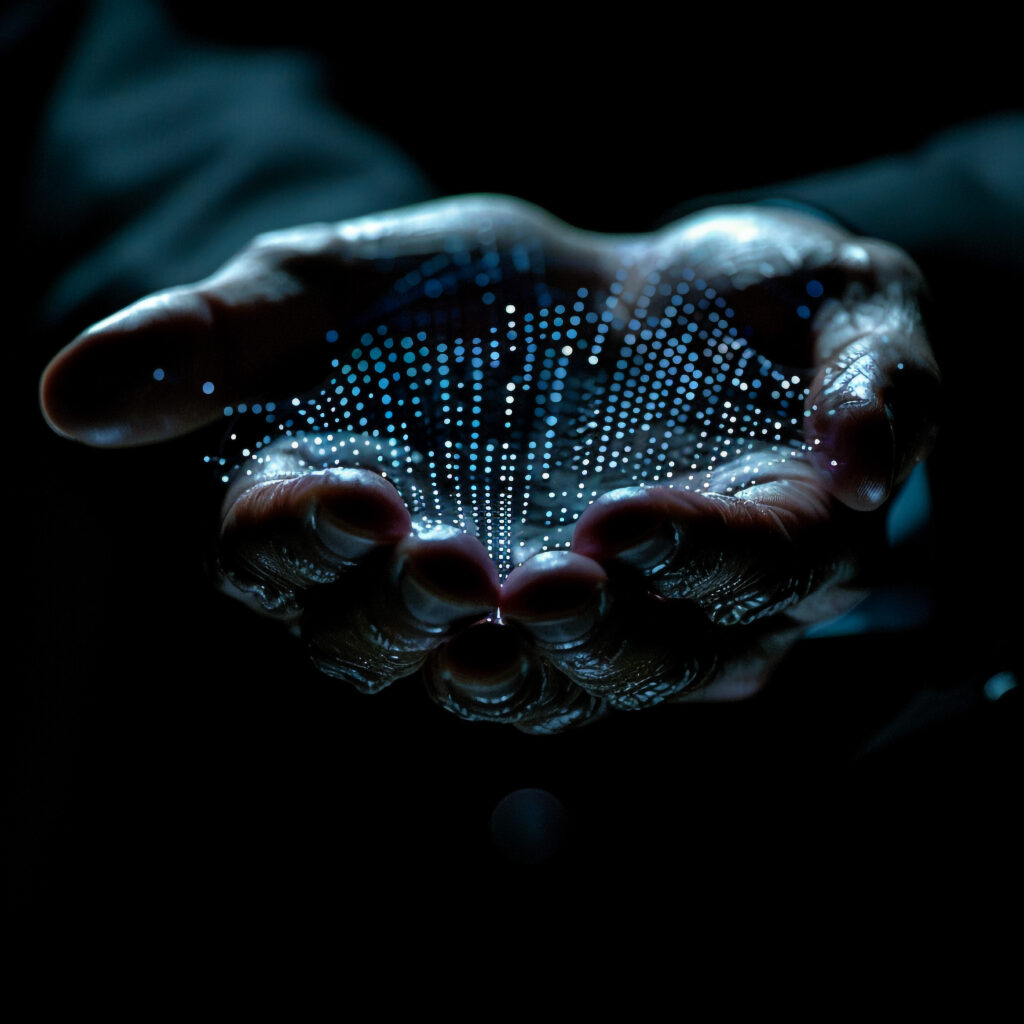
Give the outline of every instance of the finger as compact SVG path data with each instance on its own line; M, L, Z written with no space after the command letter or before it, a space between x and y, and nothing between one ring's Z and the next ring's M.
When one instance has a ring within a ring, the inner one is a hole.
M751 625L713 626L685 602L638 598L637 589L612 583L598 564L569 552L551 552L527 562L510 575L502 594L503 615L529 633L543 659L559 668L592 693L602 693L611 707L631 710L661 703L738 701L753 696L766 685L788 651L806 631L808 617L801 614L804 604L796 606L796 615L785 613ZM598 617L592 613L596 604L603 610Z
M519 626L531 636L541 657L590 694L605 700L614 708L632 710L655 705L707 680L715 671L716 661L708 620L690 604L662 599L648 592L644 580L620 572L614 580L597 562L573 552L553 551L537 555L509 574L502 591L502 613L505 620Z
M505 249L526 238L538 243L550 257L550 269L569 266L581 274L608 258L612 245L602 236L576 231L533 205L502 197L477 196L426 204L334 224L310 225L260 236L207 280L150 295L86 330L53 359L43 375L40 398L45 416L58 433L96 446L131 446L167 440L218 420L224 408L308 390L324 376L322 345L325 332L369 312L409 266L428 256L485 245ZM468 266L464 271L471 280L476 270Z
M496 568L478 539L451 528L439 528L419 534L408 534L387 557L368 559L335 585L315 588L305 595L301 630L316 666L327 675L346 680L364 692L374 692L420 669L431 651L454 631L488 615L497 607L499 587Z
M552 734L595 721L607 713L609 705L575 685L551 665L538 658L522 632L516 628L493 622L482 622L465 629L435 650L424 669L424 678L428 694L440 706L464 719L512 724L522 731L534 734Z
M301 594L310 587L336 582L348 569L374 551L397 543L411 531L410 514L395 488L380 475L366 469L336 468L260 482L229 497L222 527L217 568L234 591L253 598L263 611L292 614L301 606Z
M817 311L813 325L816 373L807 400L806 434L815 464L824 473L832 493L843 503L859 511L880 507L930 449L934 440L938 401L939 371L924 330L918 302L925 288L919 270L900 249L872 240L861 240L841 247L828 272L852 282L839 297L825 300Z
M624 564L644 574L658 594L695 602L714 624L726 625L754 622L798 603L819 589L853 577L862 538L874 523L862 523L862 532L846 526L853 514L833 505L814 469L800 460L790 460L754 485L731 495L677 490L666 486L621 488L600 497L582 514L573 534L572 550L605 565Z
M218 420L225 407L309 388L323 375L321 348L325 331L360 295L367 285L352 247L344 244L332 226L314 226L256 240L209 279L151 295L87 329L55 357L43 374L40 395L43 412L56 432L96 446L131 446L169 439Z

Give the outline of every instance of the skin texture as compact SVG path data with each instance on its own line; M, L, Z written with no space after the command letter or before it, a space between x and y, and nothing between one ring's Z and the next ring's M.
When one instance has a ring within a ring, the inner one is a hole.
M369 467L317 467L306 451L281 443L259 473L231 481L221 511L218 586L259 613L279 619L302 637L318 669L370 693L419 672L434 700L461 717L510 723L527 732L547 733L667 701L740 699L758 691L809 624L834 616L858 601L882 535L881 509L933 442L938 371L921 324L921 273L903 252L880 241L858 238L812 215L764 207L723 207L702 212L648 236L603 236L575 230L517 199L481 196L456 198L334 225L312 225L260 237L208 279L146 298L85 331L54 359L41 381L41 407L55 431L96 447L157 444L218 420L224 405L261 401L316 386L323 324L345 324L388 293L400 273L459 238L475 239L484 223L498 246L541 240L550 281L567 286L607 287L625 259L638 283L651 267L692 267L756 332L759 350L787 365L814 367L805 417L809 455L780 461L765 453L754 484L731 491L726 463L701 493L661 485L619 487L591 503L575 525L571 551L542 551L503 580L480 541L453 528L417 531L396 488ZM797 331L781 311L799 300L811 280L822 284L821 302ZM173 386L153 381L154 365L182 368ZM215 398L203 393L206 380L219 382Z

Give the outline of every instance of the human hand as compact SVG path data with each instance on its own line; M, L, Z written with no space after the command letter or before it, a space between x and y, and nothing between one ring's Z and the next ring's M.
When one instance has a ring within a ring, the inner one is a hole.
M746 436L742 449L693 462L694 432L677 411L672 439L656 451L627 421L618 468L611 457L560 513L536 501L522 512L518 542L487 535L488 551L465 531L485 534L486 501L422 501L424 453L376 424L385 451L367 460L353 454L367 438L339 419L333 451L301 429L269 438L249 462L239 462L224 507L220 568L223 589L302 630L320 668L372 690L425 666L428 688L440 703L467 717L496 718L538 732L595 718L610 706L637 707L694 693L723 699L753 691L807 623L835 613L855 594L859 565L878 523L872 515L928 446L936 371L919 325L920 276L906 257L882 243L862 242L813 217L761 208L721 208L649 236L613 237L574 231L529 206L503 199L465 198L333 226L317 226L264 236L207 281L151 297L87 331L54 361L43 380L43 408L58 431L99 446L148 443L179 435L238 407L312 389L324 376L324 325L370 324L374 317L435 315L442 299L446 331L457 313L468 336L494 327L479 299L487 286L492 308L536 303L538 281L557 298L588 292L588 313L601 308L605 351L633 333L629 317L610 314L613 289L622 309L641 300L649 279L696 288L692 296L747 329L755 346L785 365L815 367L799 437L780 446ZM602 354L588 379L588 358L558 428L578 430L614 374ZM479 622L499 602L499 573L491 554L509 574L501 593L502 622ZM574 490L580 462L546 470ZM481 258L492 277L481 287L463 270ZM484 469L465 459L445 468L467 477ZM657 357L678 378L678 347ZM747 347L735 332L725 345L732 353ZM408 290L396 304L396 281Z

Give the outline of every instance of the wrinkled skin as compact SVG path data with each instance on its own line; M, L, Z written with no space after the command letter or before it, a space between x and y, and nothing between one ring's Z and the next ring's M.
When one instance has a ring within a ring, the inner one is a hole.
M882 507L932 443L938 372L921 324L921 274L904 253L880 241L861 239L809 214L766 207L724 207L708 210L647 236L603 236L574 230L527 204L499 197L463 197L332 225L313 225L262 236L208 279L146 298L87 330L53 360L42 381L42 408L56 431L100 447L159 443L218 420L223 406L300 392L316 385L323 325L343 324L386 293L403 270L463 235L471 241L488 222L497 246L540 239L552 282L606 286L625 259L640 278L648 267L691 266L755 329L758 349L788 365L814 367L806 421L809 456L775 461L766 453L755 484L730 492L727 464L715 470L722 482L698 493L663 485L618 487L589 506L574 527L571 551L540 551L502 581L480 541L453 528L417 531L397 489L366 467L317 468L310 452L281 444L260 473L233 479L223 504L218 583L225 592L301 634L318 668L369 693L418 672L438 703L462 717L509 722L529 732L553 732L595 719L613 709L638 709L669 700L734 700L756 693L807 626L845 611L864 594L864 569L880 544ZM798 331L779 312L813 278L825 286L821 303ZM174 386L153 382L154 365L181 368ZM205 380L219 381L215 399L203 394Z

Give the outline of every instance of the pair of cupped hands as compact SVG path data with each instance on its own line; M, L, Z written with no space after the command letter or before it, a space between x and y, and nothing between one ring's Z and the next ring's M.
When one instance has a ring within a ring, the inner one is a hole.
M333 224L310 225L260 236L207 279L148 296L88 329L53 359L41 382L42 410L59 434L98 447L152 445L181 436L220 419L224 407L288 397L320 383L324 329L344 325L385 295L408 268L459 243L470 249L484 230L500 250L528 241L543 248L547 276L560 285L608 289L624 264L638 275L675 266L690 268L728 302L764 354L785 365L811 367L804 454L770 462L750 486L694 491L662 485L616 487L589 505L574 526L570 550L543 550L512 570L504 581L478 538L452 528L416 529L401 495L384 476L364 467L316 468L304 446L282 441L260 471L231 480L222 506L217 577L224 592L286 623L302 637L319 669L369 692L419 673L435 701L465 718L508 722L527 732L555 732L619 709L639 709L667 701L738 699L756 693L808 626L844 612L865 594L865 570L882 542L884 505L933 442L939 373L922 325L923 279L912 259L891 244L858 237L811 213L767 205L712 207L651 234L624 236L577 231L530 204L503 197L470 195ZM811 279L824 291L812 317L783 316ZM174 381L154 379L154 367L177 367Z

